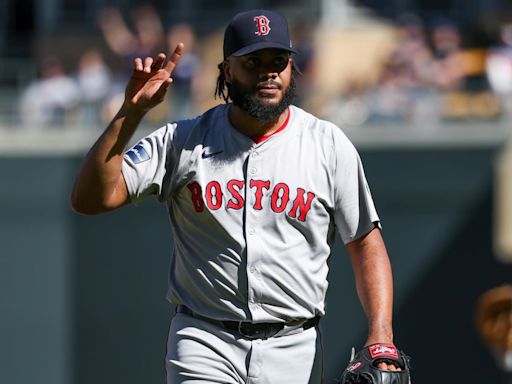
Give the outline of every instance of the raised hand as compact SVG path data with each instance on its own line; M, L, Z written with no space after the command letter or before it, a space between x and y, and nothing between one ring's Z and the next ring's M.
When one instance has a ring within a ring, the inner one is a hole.
M125 90L125 107L141 113L145 113L163 101L167 90L172 81L171 75L176 65L179 61L184 51L184 45L179 43L168 61L166 63L166 55L163 53L158 54L155 58L147 57L143 60L139 57L134 60L134 69Z

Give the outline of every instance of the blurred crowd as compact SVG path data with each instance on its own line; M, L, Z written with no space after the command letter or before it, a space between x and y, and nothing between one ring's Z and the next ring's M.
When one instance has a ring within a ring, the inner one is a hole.
M512 24L502 24L498 38L487 47L468 45L461 29L454 21L447 18L436 18L427 25L417 16L410 14L403 16L393 23L389 49L384 58L373 66L373 75L364 77L371 80L350 79L351 71L346 71L344 85L329 94L325 94L321 102L312 102L311 95L323 91L317 80L323 67L318 58L319 41L322 37L320 28L298 25L291 31L300 53L296 58L303 73L299 80L299 96L297 104L338 123L349 125L411 123L425 124L434 121L449 121L495 119L508 115L512 109ZM149 122L156 124L197 115L205 109L205 100L213 100L217 62L211 62L212 57L220 61L221 39L214 46L204 37L198 37L192 25L181 23L165 28L157 12L152 6L145 4L134 9L128 21L116 7L103 9L97 16L97 25L109 54L115 56L121 64L115 68L107 64L102 49L89 49L81 54L74 71L66 71L59 57L55 55L43 55L39 61L37 77L23 90L19 100L19 119L23 127L34 129L57 126L102 127L109 121L122 103L124 88L131 71L133 59L138 56L151 56L160 51L171 52L180 40L188 49L173 74L174 80L165 103L150 113ZM206 54L206 50L214 50L215 54Z
M492 47L483 47L463 37L461 30L455 22L447 18L441 17L434 19L428 27L416 15L403 15L396 26L396 40L393 48L381 67L375 84L362 91L358 90L346 95L347 100L360 100L360 108L367 109L359 114L364 120L380 123L395 122L424 124L437 121L496 119L511 107L510 100L512 93L512 26L503 25L500 40Z
M101 127L110 121L121 105L124 95L124 88L133 68L133 60L137 57L153 56L159 52L172 52L178 42L183 42L187 49L173 75L174 82L167 98L167 103L151 111L150 120L159 123L174 119L189 117L194 113L194 89L197 85L200 61L194 45L196 37L193 27L187 23L173 25L169 30L165 30L158 14L151 5L145 4L133 10L131 20L125 20L121 11L115 7L102 9L97 18L97 23L110 54L116 55L118 65L109 66L101 49L89 49L82 54L74 71L66 71L61 59L54 54L42 57L38 65L37 77L22 92L19 104L19 113L21 126L32 129L58 126Z

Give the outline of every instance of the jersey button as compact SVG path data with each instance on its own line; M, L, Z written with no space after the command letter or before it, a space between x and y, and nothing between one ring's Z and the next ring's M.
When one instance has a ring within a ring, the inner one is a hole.
M256 168L252 167L249 169L249 173L252 175L256 174L257 170Z
M249 230L249 234L252 235L253 235L257 232L256 231L254 228L250 228Z

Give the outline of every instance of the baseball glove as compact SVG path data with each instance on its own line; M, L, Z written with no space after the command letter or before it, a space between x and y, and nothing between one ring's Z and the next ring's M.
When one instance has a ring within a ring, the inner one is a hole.
M344 371L339 381L342 384L411 384L410 374L409 357L397 349L394 345L384 344L374 344L364 348L356 354L354 347L352 350L352 357L347 367ZM401 368L401 371L390 371L377 368L377 364L381 362L392 363Z

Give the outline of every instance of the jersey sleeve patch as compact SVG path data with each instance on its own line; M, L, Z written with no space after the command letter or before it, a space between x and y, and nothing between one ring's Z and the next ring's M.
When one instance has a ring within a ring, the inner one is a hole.
M138 164L149 160L150 156L141 144L137 144L132 148L128 151L126 153L127 156L131 159L134 164Z

